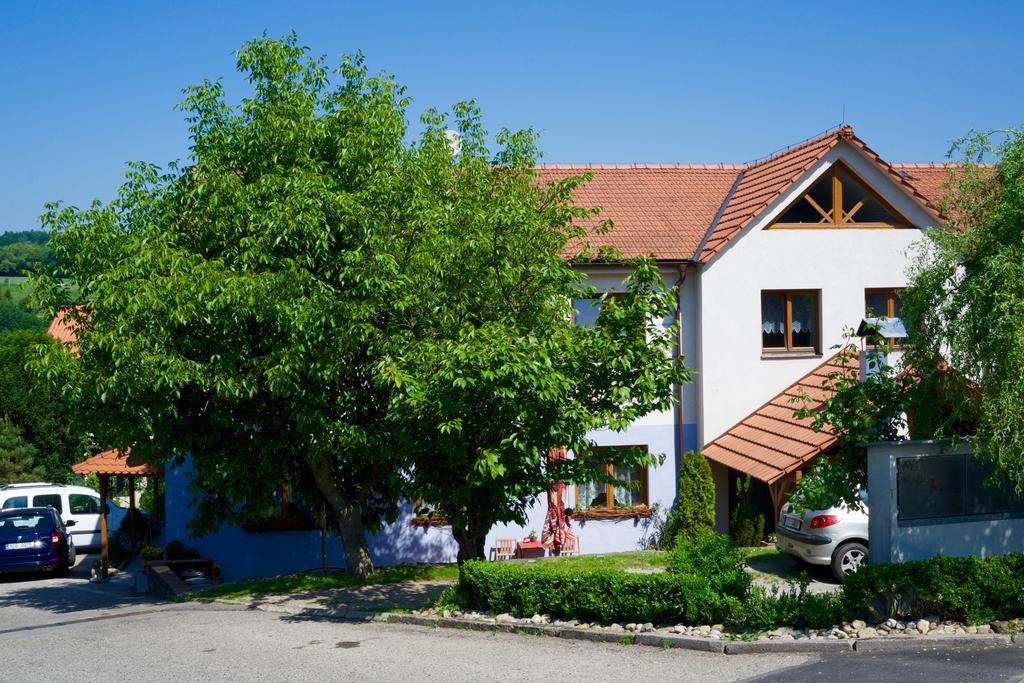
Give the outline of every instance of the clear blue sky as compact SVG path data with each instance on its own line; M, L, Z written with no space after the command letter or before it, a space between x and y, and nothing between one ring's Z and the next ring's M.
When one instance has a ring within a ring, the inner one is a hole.
M59 199L78 205L112 197L129 159L162 163L185 156L187 145L181 114L172 109L186 83L223 76L231 94L243 95L243 85L234 73L233 51L245 40L265 31L274 37L295 30L313 52L332 55L363 49L373 70L386 68L408 87L416 110L477 97L489 128L532 126L541 132L546 162L744 162L812 135L846 118L875 150L892 162L942 160L952 139L974 129L1024 125L1024 4L1015 2L707 2L557 2L457 3L184 1L167 2L3 2L0 7L0 230L34 227L45 201Z

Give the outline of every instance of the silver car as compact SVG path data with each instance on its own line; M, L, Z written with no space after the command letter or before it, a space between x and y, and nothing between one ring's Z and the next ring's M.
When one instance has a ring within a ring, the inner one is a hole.
M808 564L828 566L837 580L842 581L844 575L855 571L868 560L868 522L867 491L861 490L857 494L862 502L859 509L854 510L842 504L821 510L805 510L801 513L792 512L789 503L783 506L776 528L776 548Z

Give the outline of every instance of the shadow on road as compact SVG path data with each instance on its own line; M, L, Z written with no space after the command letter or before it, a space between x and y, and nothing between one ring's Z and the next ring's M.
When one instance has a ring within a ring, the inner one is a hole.
M0 576L0 611L5 607L18 607L42 610L57 614L66 614L89 610L104 609L114 609L126 606L157 602L150 596L133 594L132 576L120 575L105 583L94 584L88 581L92 564L97 555L80 555L68 577L56 577L51 573L23 573Z

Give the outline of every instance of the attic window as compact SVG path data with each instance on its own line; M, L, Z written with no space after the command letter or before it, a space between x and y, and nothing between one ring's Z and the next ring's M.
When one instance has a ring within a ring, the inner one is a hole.
M804 195L785 210L777 222L769 227L776 228L894 228L909 227L909 222L842 164L837 163L818 179Z

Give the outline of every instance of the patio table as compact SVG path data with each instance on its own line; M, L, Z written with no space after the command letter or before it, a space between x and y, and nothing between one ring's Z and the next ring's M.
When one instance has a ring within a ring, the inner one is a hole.
M546 549L545 545L539 541L521 541L517 542L517 557L524 559L544 558Z

